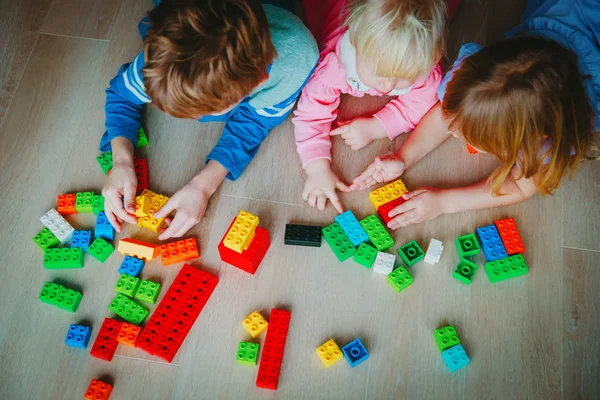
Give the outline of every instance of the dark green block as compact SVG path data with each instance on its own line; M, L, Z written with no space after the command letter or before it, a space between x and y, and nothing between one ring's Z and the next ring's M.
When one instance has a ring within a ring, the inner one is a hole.
M43 228L38 234L33 237L33 241L41 248L44 250L48 249L48 248L56 246L61 243L59 239L47 228Z
M146 280L142 280L135 294L135 299L141 301L150 303L154 305L159 294L162 286L158 283Z
M528 272L528 267L522 255L520 254L516 254L503 259L492 261L485 263L485 270L490 282L494 283L502 281L527 274Z
M441 352L442 351L453 346L460 344L460 339L459 341L458 335L455 328L451 325L445 327L439 328L434 331L434 337L439 348Z
M285 245L292 245L314 247L321 247L322 228L318 226L286 224L284 240Z
M259 345L254 343L248 342L240 342L238 348L236 359L236 362L240 364L256 366L257 362L258 355Z
M424 258L424 253L423 251L415 240L409 242L402 246L398 249L398 253L401 258L406 264L409 268L410 267L420 261Z
M353 246L348 237L343 231L338 223L334 221L334 223L324 228L323 229L323 235L325 239L340 262L342 262L353 256L357 249Z
M469 257L477 255L481 250L480 246L476 238L475 234L471 233L466 235L460 236L456 238L456 245L459 256L461 258Z
M361 225L366 232L369 238L370 242L374 245L377 250L382 251L386 250L390 248L394 245L394 241L383 225L375 215L371 215L360 221Z
M465 259L461 259L458 265L453 273L453 277L462 282L468 285L470 285L478 269L477 265L470 261Z
M391 286L399 293L409 287L414 281L413 277L412 277L405 267L400 266L391 272L387 277L387 279Z
M121 294L118 294L109 305L109 310L113 312L117 315L129 322L138 325L145 320L148 315L148 311L143 307L132 300Z
M120 276L115 286L115 291L130 297L134 296L140 284L140 278L136 277L124 273L120 275Z
M108 151L110 152L105 152L96 157L96 158L102 169L104 173L104 174L108 174L108 172L112 169L113 165L113 163L112 152Z
M88 253L99 261L103 263L107 260L110 255L114 252L114 247L108 242L102 238L96 238L92 244L89 247L87 251Z
M104 211L104 196L102 195L95 195L93 196L92 205L92 212L97 216L99 212Z
M354 261L363 266L367 268L371 268L377 256L378 251L370 245L366 243L361 243L354 255Z
M94 192L76 192L76 198L75 207L78 213L84 213L93 211L93 202Z
M147 136L142 126L141 126L138 132L137 139L136 148L140 148L145 146L149 144Z
M63 269L82 268L84 264L84 257L83 250L78 247L73 248L50 248L45 250L44 253L43 266L47 269Z

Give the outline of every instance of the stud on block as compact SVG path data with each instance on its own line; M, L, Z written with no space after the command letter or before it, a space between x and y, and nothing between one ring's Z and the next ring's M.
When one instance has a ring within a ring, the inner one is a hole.
M370 242L374 245L376 249L380 251L384 251L390 248L394 245L394 241L383 225L375 215L371 215L360 221L361 225L369 237Z
M78 214L75 206L76 196L75 194L60 194L57 198L57 206L56 210L62 215L67 215Z
M445 327L439 328L434 331L434 337L436 341L438 347L441 352L446 349L460 344L459 338L454 326L450 325Z
M525 254L525 249L520 234L516 226L516 224L513 218L509 218L507 219L499 220L495 222L497 228L508 255L519 254Z
M392 286L395 291L399 293L409 287L414 282L413 278L407 270L407 269L401 266L396 269L390 273L387 277L388 283Z
M84 260L83 250L80 248L49 248L44 251L43 265L45 269L64 269L83 268Z
M236 359L237 364L257 366L257 363L259 345L254 343L248 342L243 342L243 341L239 343Z
M142 280L135 294L135 299L144 302L155 304L158 297L161 289L161 285L159 283L146 280Z
M96 220L94 232L94 236L97 238L102 238L108 241L113 241L115 234L115 230L111 224L103 211L98 213Z
M481 227L476 230L482 250L484 254L486 261L493 261L508 257L508 255L505 248L498 231L495 225L490 225Z
M44 228L33 237L33 241L43 250L57 246L61 243L59 239L47 228Z
M224 246L239 253L248 248L255 234L255 230L259 223L259 217L242 210L238 215L232 226L227 233L223 242Z
M125 256L125 257L120 266L118 271L120 275L124 273L132 276L139 276L144 267L144 261L138 258L130 256Z
M144 127L140 127L137 136L136 148L140 148L145 146L149 144L149 142L146 134L143 128Z
M356 248L352 244L348 237L337 222L334 223L322 229L323 235L326 241L340 262L342 262L353 256L356 252Z
M343 354L341 350L333 339L330 339L324 343L315 350L317 354L327 369L328 368L333 365L343 358Z
M392 254L382 252L378 252L375 261L373 265L373 271L387 276L393 271L395 263L396 257Z
M361 243L354 255L354 261L359 264L367 268L371 268L377 257L378 251L370 245L366 243Z
M197 243L195 238L190 238L166 244L160 247L160 254L163 265L165 266L194 259L199 257Z
M522 255L520 254L516 254L506 258L485 263L485 270L490 283L495 283L516 277L524 275L528 273L528 267Z
M149 243L129 238L119 240L118 250L121 254L125 254L139 258L149 261L158 255L160 250L159 246Z
M93 214L97 216L99 212L104 211L104 202L105 200L103 195L94 195L92 202L92 210Z
M462 345L458 344L458 345L451 347L447 349L442 352L442 357L450 371L450 372L454 372L459 369L469 364L470 360Z
M75 208L78 213L91 213L93 210L93 200L94 192L76 192Z
M137 325L143 322L148 315L149 312L143 307L132 300L121 294L118 294L108 306L109 310L113 312L128 322Z
M136 293L140 284L140 279L136 277L124 273L120 275L120 276L114 288L117 293L123 294L129 297L133 297Z
M404 203L406 201L401 197L381 205L377 210L377 212L386 225L395 217L389 217L389 212L400 205Z
M401 197L403 194L408 192L404 184L401 180L397 180L380 188L373 191L369 193L369 199L373 205L376 210L381 206L394 200Z
M284 243L287 245L305 246L312 247L321 247L322 227L290 224L286 224Z
M468 234L466 235L460 236L456 238L456 245L458 253L460 258L464 258L474 256L478 254L481 250L480 246L475 235L473 234Z
M268 325L267 321L264 318L256 309L246 318L242 322L243 326L250 335L254 338L258 337L259 335L267 329Z
M107 175L112 168L113 166L113 161L112 152L108 151L110 152L105 152L96 157L97 160L105 175Z
M461 259L458 265L453 273L453 277L465 284L470 285L478 269L478 266L472 262L466 259Z
M123 323L119 321L109 318L105 318L102 324L90 351L90 355L96 358L102 359L109 362L111 361L118 345L117 338Z
M92 235L92 231L82 230L73 230L70 246L71 248L75 248L80 247L83 251L87 251L91 242Z
M135 342L141 331L140 327L136 325L127 323L123 323L117 337L118 343L131 347L135 347Z
M444 247L442 242L436 239L432 238L429 245L426 253L424 259L425 262L431 265L435 265L440 261L441 257Z
M358 338L341 348L344 356L352 368L353 368L366 360L370 356L362 342Z
M96 379L92 379L85 393L84 398L86 400L108 400L113 390L113 386L109 384Z
M424 253L423 251L415 240L412 240L399 248L398 253L405 264L409 267L424 259Z
M105 240L101 238L96 238L93 242L89 247L87 252L93 257L102 263L104 263L114 251L114 247L109 243Z
M348 210L334 218L334 221L338 223L344 232L348 237L353 246L358 246L362 243L366 242L370 239L354 215L351 210Z
M75 347L84 349L87 348L88 343L91 335L91 328L87 326L71 324L65 339L65 344L71 347Z
M41 223L48 228L60 241L63 244L67 243L71 238L74 229L55 209L51 209L45 214L40 218Z

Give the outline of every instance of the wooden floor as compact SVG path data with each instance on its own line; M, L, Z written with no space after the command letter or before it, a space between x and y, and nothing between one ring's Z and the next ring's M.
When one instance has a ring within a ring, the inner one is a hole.
M113 399L237 399L241 398L334 399L599 399L600 393L600 163L588 163L552 197L539 197L512 207L450 215L393 233L398 245L415 238L425 247L432 236L443 241L446 247L441 263L434 267L423 263L414 268L415 285L398 296L382 277L349 261L339 264L327 246L318 249L283 246L283 231L287 222L330 224L334 211L319 212L301 204L302 179L290 121L273 131L244 175L235 183L227 182L211 201L205 218L191 233L201 243L202 257L196 264L219 275L220 283L172 364L165 364L136 349L120 348L111 364L93 358L85 351L66 347L63 342L69 323L91 323L94 339L103 318L111 315L107 309L122 256L115 254L103 265L88 257L84 270L47 272L41 266L42 254L30 239L42 228L38 217L54 205L57 193L101 189L104 178L94 158L104 122L104 90L122 62L127 62L142 48L135 24L151 6L151 0L0 0L0 213L4 227L0 233L0 246L3 253L0 312L0 399L81 399L91 378L103 378L115 384ZM195 174L219 136L222 125L176 120L149 108L143 121L152 142L147 149L152 189L169 196ZM453 238L505 216L514 216L523 234L531 272L525 277L490 286L482 270L468 287L450 277L457 260ZM292 322L278 391L272 392L255 388L256 369L234 363L238 341L248 338L239 321L255 308L267 312L278 305L292 310ZM495 167L493 158L469 155L458 141L448 142L403 176L409 189L425 185L448 186L469 183L485 176ZM216 246L229 223L241 208L256 213L272 236L272 246L256 276L250 276L219 261ZM452 60L462 42L491 42L517 22L525 0L464 0L453 27L448 56ZM342 345L359 336L372 354L366 363L352 370L345 362L325 370L313 350L332 336ZM473 363L455 374L448 373L431 335L434 329L446 323L454 323ZM57 280L84 291L84 299L75 315L42 304L36 299L44 280ZM336 142L334 158L343 178L350 181L377 154L382 154L406 140L403 136L395 143L377 143L356 154ZM142 275L169 286L180 267L151 262ZM364 192L342 197L345 205L362 218L373 211ZM375 110L381 101L344 101L343 118ZM68 218L77 228L93 227L93 215ZM123 235L151 239L151 234L130 226Z

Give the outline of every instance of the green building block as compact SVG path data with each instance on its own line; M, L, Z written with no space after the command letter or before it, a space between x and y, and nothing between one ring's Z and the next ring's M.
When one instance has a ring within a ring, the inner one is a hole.
M360 221L361 225L366 232L369 237L370 242L374 245L377 250L382 251L386 250L390 248L394 245L394 241L390 235L380 221L375 215L371 215Z
M43 287L38 298L41 302L52 305L56 305L56 298L58 297L60 290L62 286L51 282L45 282Z
M45 282L38 299L43 302L71 312L75 312L80 304L82 297L82 293L51 282Z
M522 255L520 254L516 254L503 259L493 261L485 263L485 270L491 284L494 283L520 276L527 274L528 271L528 267Z
M453 273L453 277L462 282L468 285L470 285L478 269L478 266L472 262L466 259L461 259L458 265Z
M109 310L113 312L117 315L129 322L138 325L145 320L148 315L148 311L143 307L135 302L124 295L118 294L109 305Z
M354 261L363 266L367 268L371 268L377 256L378 251L370 245L366 243L361 243L354 255Z
M453 346L460 344L459 338L454 326L450 325L445 327L439 328L434 331L434 337L436 341L438 348L442 351Z
M105 175L112 169L113 165L113 161L112 152L110 151L102 153L98 156L96 158Z
M96 238L92 244L88 248L87 252L92 256L102 263L104 263L108 258L114 251L114 247L108 242L102 238Z
M104 211L104 196L102 195L95 195L93 196L92 205L92 211L96 216L98 215L100 211Z
M146 133L145 132L142 126L140 128L138 132L137 139L136 148L140 148L145 146L149 144Z
M388 281L395 291L399 293L406 289L412 284L414 280L406 268L400 266L391 272L387 277Z
M73 248L47 248L44 252L43 266L47 269L65 269L82 268L84 264L84 257L83 250L78 247Z
M415 240L413 240L400 247L398 250L398 254L408 267L410 267L423 259L424 259L424 253L423 251Z
M460 236L456 238L456 245L459 256L461 258L469 257L477 255L481 250L480 246L476 238L475 234L471 233L466 235Z
M77 192L76 195L75 209L76 209L78 213L85 213L93 211L93 202L94 192Z
M140 284L140 278L136 277L124 273L120 275L120 276L115 286L115 291L130 297L134 297L138 288Z
M240 342L238 348L236 359L236 362L239 364L256 366L259 347L259 345L254 343L248 342Z
M56 246L61 243L59 239L47 228L43 228L38 234L33 237L33 241L42 249L45 250L51 247Z
M357 249L353 246L348 237L337 222L334 223L324 228L322 232L325 239L340 262L342 262L353 256Z
M135 299L144 302L155 304L161 289L161 285L158 283L146 280L142 280L138 289L135 294Z

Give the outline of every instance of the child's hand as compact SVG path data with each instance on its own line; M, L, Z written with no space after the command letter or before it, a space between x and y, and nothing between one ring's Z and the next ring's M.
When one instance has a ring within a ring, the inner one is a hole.
M317 159L309 163L306 167L307 178L302 195L303 199L308 202L310 206L316 207L320 210L324 210L328 199L340 214L344 211L336 192L336 188L347 193L350 189L339 179L331 169L329 161L325 159Z
M350 188L351 191L364 190L378 183L388 182L401 176L404 172L405 164L400 158L395 155L391 155L381 158L377 157L372 164L371 163L362 174L355 178Z
M393 209L388 213L389 217L394 217L388 222L388 227L394 230L412 224L419 223L436 218L445 212L445 204L443 200L443 191L433 188L421 188L405 194L402 197L407 201Z
M137 224L137 218L133 215L135 211L135 199L137 183L137 178L135 172L133 162L124 162L122 163L114 163L107 180L103 188L102 193L105 199L104 211L111 225L115 228L117 232L121 232L123 221L133 224Z
M371 117L367 118L358 118L351 121L347 122L330 132L330 136L340 135L348 146L350 146L352 150L358 150L366 146L376 139L384 138L388 137L387 133L382 123L376 117Z

